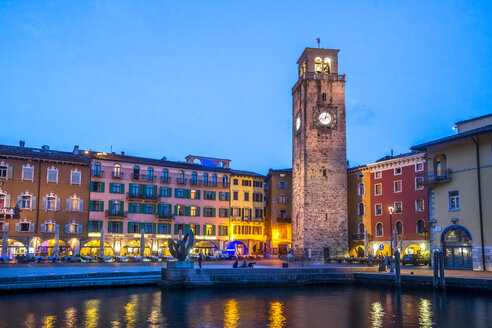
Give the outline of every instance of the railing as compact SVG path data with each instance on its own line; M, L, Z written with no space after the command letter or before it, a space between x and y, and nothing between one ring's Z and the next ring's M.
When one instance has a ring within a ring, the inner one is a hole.
M164 220L162 219L167 220L172 220L173 218L170 214L164 213L166 214L162 213L158 213L156 216L157 219Z
M178 178L176 181L177 184L183 185L187 183L187 179L183 178L183 179Z
M156 176L154 175L150 176L147 174L139 174L133 173L132 172L131 177L133 180L148 181L154 181L156 180Z
M106 210L105 213L106 213L106 217L110 218L111 217L123 218L127 217L128 213L128 212L121 211L117 210Z
M290 223L292 222L292 218L277 217L277 222L280 223Z
M311 72L305 72L303 75L304 78L313 79L325 80L336 81L345 81L345 74L341 75L332 73L332 74L317 73Z
M91 176L94 177L101 177L101 179L104 175L104 171L102 170L95 170L97 171L91 170Z
M355 233L353 234L352 235L352 240L364 240L364 233Z
M124 174L122 173L124 172L117 172L113 171L112 173L112 177L115 179L123 179Z
M161 176L161 182L166 183L170 183L171 181L171 177L167 176L168 177L164 176Z
M226 183L215 181L209 181L205 182L201 180L195 180L191 179L190 181L189 179L189 185L192 186L201 186L208 187L221 188L225 188L229 187L229 183L227 181Z
M127 193L127 197L130 201L130 199L151 200L157 200L157 198L161 196L159 196L155 194L150 195L145 193Z
M431 185L436 184L442 182L446 182L451 180L451 173L452 173L451 169L448 169L443 172L435 172L431 174L425 174L427 173L419 174L418 177L422 179L418 184L419 185Z

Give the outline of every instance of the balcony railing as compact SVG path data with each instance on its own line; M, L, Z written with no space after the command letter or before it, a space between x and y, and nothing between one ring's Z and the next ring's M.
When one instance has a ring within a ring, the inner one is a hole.
M277 217L277 222L280 223L290 223L292 222L292 218L288 217L290 218L281 217Z
M159 213L156 215L156 219L161 220L172 220L173 218L173 216L167 213Z
M133 173L132 172L131 177L133 180L148 181L154 181L156 180L156 176L154 175L149 176L148 174L139 174Z
M365 240L364 239L364 233L355 233L353 234L352 235L352 240L357 241Z
M167 177L165 176L161 176L161 177L160 181L164 183L171 183L171 177L167 176Z
M304 78L311 79L325 80L336 81L345 81L345 74L341 75L332 73L333 74L328 74L309 72L305 72L303 75Z
M159 196L157 194L153 194L139 193L127 193L127 198L130 200L157 200Z
M199 180L195 180L191 179L190 181L189 179L189 185L192 186L200 186L218 188L227 188L229 187L229 183L227 181L226 183L215 181L217 182L210 181L206 182Z
M104 171L102 170L91 170L91 176L94 177L101 177L101 179L104 175Z
M176 183L182 185L187 184L187 179L183 178L182 179L180 178L179 177L176 181Z
M106 217L111 218L123 218L127 217L128 213L128 212L121 211L117 210L106 210L105 213L106 213Z
M452 173L451 169L448 169L443 172L435 172L431 174L421 174L417 176L422 179L421 180L418 185L433 185L438 183L450 181L452 177L451 174Z
M122 173L124 172L117 172L113 171L112 173L112 177L115 179L123 179L124 174Z

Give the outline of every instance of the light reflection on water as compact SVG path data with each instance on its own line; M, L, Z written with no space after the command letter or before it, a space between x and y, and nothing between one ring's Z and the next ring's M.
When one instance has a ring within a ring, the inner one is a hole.
M442 294L425 291L397 292L393 289L376 289L342 286L315 286L311 287L258 289L234 289L162 290L155 288L144 288L55 292L32 294L0 295L0 327L112 327L116 328L131 327L225 327L229 328L248 327L354 327L358 328L417 327L487 327L492 319L492 298L486 295L460 294Z

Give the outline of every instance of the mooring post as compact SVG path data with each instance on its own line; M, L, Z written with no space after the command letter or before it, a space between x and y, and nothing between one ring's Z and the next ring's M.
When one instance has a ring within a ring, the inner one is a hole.
M401 270L400 261L400 253L397 249L395 252L395 270L396 268L395 280L396 286L399 287L401 286L401 273L400 268Z
M433 270L434 268L433 277L433 285L434 289L437 289L439 284L439 276L438 278L439 270L438 272L439 264L439 259L438 252L439 251L435 250L433 252Z
M443 291L445 288L445 279L444 260L444 253L445 252L441 251L439 253L439 261L440 279L440 287Z

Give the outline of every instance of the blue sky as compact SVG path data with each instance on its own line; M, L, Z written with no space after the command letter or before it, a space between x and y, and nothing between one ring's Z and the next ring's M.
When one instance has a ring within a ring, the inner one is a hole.
M15 144L24 139L27 146L36 147L46 144L55 149L71 150L75 144L85 149L120 152L140 156L181 160L189 154L232 159L232 167L265 173L270 168L291 167L291 89L297 79L296 61L305 47L316 47L315 38L320 37L324 48L339 49L339 73L346 73L347 149L351 166L371 162L387 154L394 148L395 153L405 152L414 144L452 134L453 122L492 113L492 1L156 1L0 1L0 144Z

